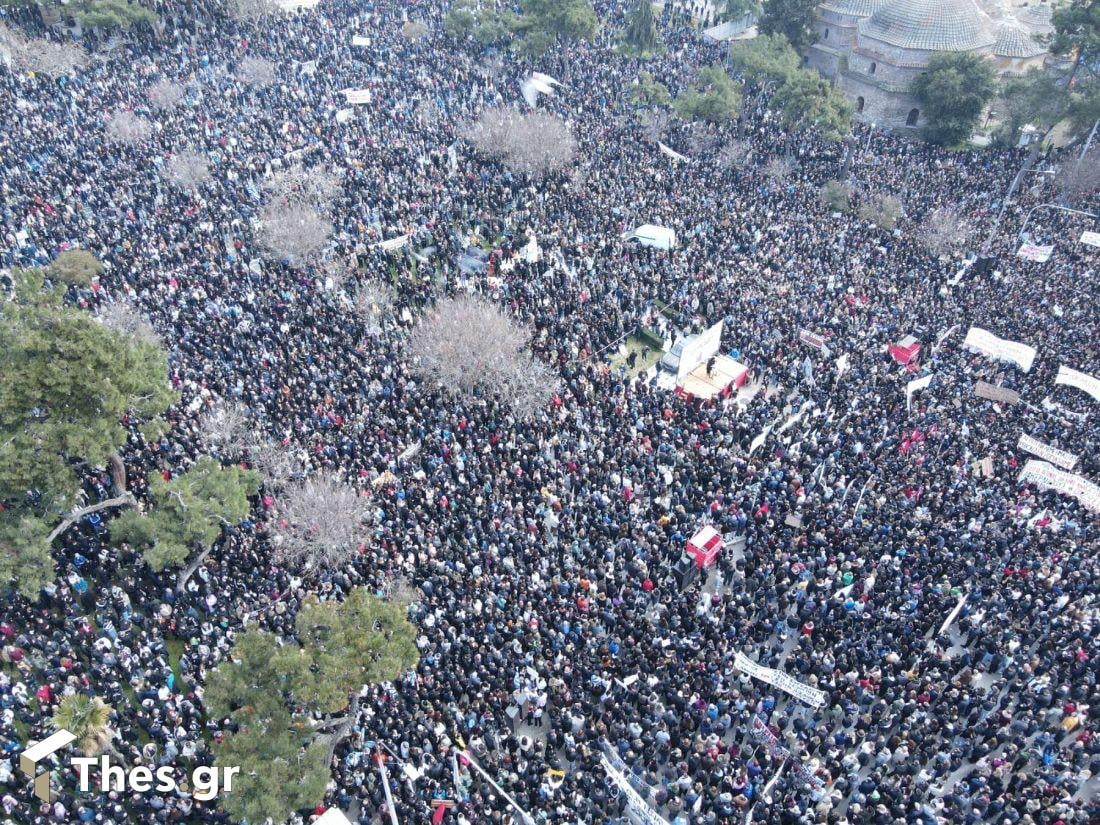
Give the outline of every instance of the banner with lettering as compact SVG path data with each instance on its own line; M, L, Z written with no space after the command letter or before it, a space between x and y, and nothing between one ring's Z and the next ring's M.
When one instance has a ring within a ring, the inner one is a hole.
M1036 262L1043 263L1048 261L1052 255L1054 249L1053 245L1037 245L1029 243L1022 244L1017 253L1018 257Z
M1081 390L1087 393L1095 400L1100 401L1100 380L1092 376L1061 364L1054 383L1070 386Z
M746 673L752 677L771 685L814 707L820 707L825 704L826 694L822 691L800 682L784 672L760 665L739 652L735 656L734 666L740 671Z
M986 330L976 327L971 327L964 341L964 345L988 357L998 360L1002 360L1017 364L1025 373L1030 371L1037 352L1034 348L1022 343L1000 338Z
M1053 490L1076 499L1088 509L1094 512L1100 512L1100 487L1079 475L1060 470L1048 462L1037 460L1027 460L1019 478L1021 483L1033 483L1041 488Z
M1037 456L1066 470L1072 470L1080 457L1076 455L1050 446L1026 434L1022 434L1019 439L1017 447L1022 450Z

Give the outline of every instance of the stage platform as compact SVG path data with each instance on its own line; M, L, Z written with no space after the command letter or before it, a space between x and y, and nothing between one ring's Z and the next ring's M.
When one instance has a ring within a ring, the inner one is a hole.
M742 386L748 380L749 370L742 364L729 356L717 355L709 376L707 372L706 362L701 364L686 376L682 380L677 388L678 392L693 398L708 400L720 395L727 395L733 390Z

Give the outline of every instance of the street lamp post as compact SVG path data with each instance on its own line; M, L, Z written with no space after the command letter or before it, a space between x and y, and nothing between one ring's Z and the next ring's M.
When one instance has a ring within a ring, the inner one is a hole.
M1073 209L1052 203L1043 203L1032 207L1027 213L1017 237L1018 241L1023 238L1027 225L1033 212L1040 209L1049 208L1070 213L1088 216L1095 218L1100 218L1100 215L1086 211Z

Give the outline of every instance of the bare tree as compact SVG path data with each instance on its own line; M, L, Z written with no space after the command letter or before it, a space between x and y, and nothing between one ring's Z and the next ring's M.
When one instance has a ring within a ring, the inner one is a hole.
M151 105L160 110L165 111L175 108L182 103L186 95L186 89L182 84L166 79L161 79L148 88L146 94Z
M133 300L126 296L121 296L101 306L97 314L98 320L106 327L135 341L159 346L161 342L160 336L156 332Z
M377 334L381 332L381 322L392 310L394 299L394 291L389 285L376 281L369 281L362 284L354 296L353 305L355 312L363 321L368 331L372 334Z
M222 401L203 415L199 422L202 439L215 454L225 457L236 457L249 450L253 443L255 426L249 415L247 407L236 401Z
M227 15L232 19L238 22L247 23L255 22L264 17L275 12L279 6L272 0L226 0L225 9Z
M694 121L689 128L688 137L688 146L690 153L694 156L706 156L713 152L720 145L721 137L716 127L704 121Z
M899 199L893 196L876 193L872 193L863 198L858 208L857 213L861 219L875 224L881 228L891 232L896 227L898 218L902 215L902 205Z
M794 170L794 164L789 158L773 157L764 166L763 171L766 176L773 181L778 183L786 179Z
M129 145L136 145L148 139L152 132L152 123L128 110L116 110L105 121L105 131L107 138L113 142Z
M750 145L743 141L732 139L725 142L717 152L715 158L716 165L721 169L725 170L742 167L749 161L752 155L752 150Z
M299 203L289 203L273 202L264 207L260 216L260 224L257 235L260 246L277 260L284 260L294 266L305 266L312 262L327 245L332 228L331 222L307 205Z
M332 474L323 474L291 485L285 490L277 504L278 517L275 526L275 558L297 569L327 571L344 565L356 557L360 545L369 535L367 524L373 509L368 499L361 497L356 490Z
M197 189L213 180L213 176L206 155L192 150L182 150L172 155L166 162L163 169L163 175L168 182L181 189L188 190Z
M661 109L654 109L648 111L642 118L641 127L642 133L646 140L652 143L656 143L662 139L669 129L671 122L671 116L668 111Z
M402 35L407 39L414 42L422 39L428 35L429 31L429 27L421 20L410 20L404 24L401 30Z
M1082 157L1069 160L1060 165L1057 171L1057 180L1061 188L1064 202L1072 204L1081 202L1084 198L1100 189L1100 149L1092 149Z
M425 98L418 103L415 109L414 113L419 122L423 125L432 125L438 123L442 116L442 113L438 104L433 99Z
M273 61L259 57L249 56L242 59L238 65L237 77L240 81L253 86L264 87L276 83L276 65Z
M291 449L266 438L258 438L248 445L248 451L251 464L263 474L267 485L273 488L282 488L293 479L303 477L307 469L307 463L302 457Z
M516 417L529 417L544 408L557 388L558 377L533 357L526 349L528 330L491 303L474 296L461 296L440 301L421 321L410 335L409 346L413 372L451 393L470 394L482 390L495 394L511 407Z
M420 591L409 579L402 575L394 575L386 580L383 585L386 596L390 601L407 606L417 603L421 597Z
M264 184L264 190L273 200L289 205L305 205L320 211L327 211L341 192L342 180L338 175L322 167L306 168L297 164L273 174Z
M948 256L963 246L969 238L970 228L968 223L955 207L939 207L927 216L920 229L918 237L922 246L937 257Z
M21 70L51 77L70 75L90 62L87 52L78 44L74 42L59 43L45 39L29 39L20 33L0 23L0 51L5 52L9 55L13 65Z
M555 115L539 110L523 113L511 108L498 107L484 110L477 120L467 125L461 135L482 154L500 159L509 168L537 178L566 166L575 154L577 142L567 123Z

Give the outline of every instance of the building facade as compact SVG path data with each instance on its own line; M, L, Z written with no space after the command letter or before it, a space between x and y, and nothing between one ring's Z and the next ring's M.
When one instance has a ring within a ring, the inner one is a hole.
M1017 6L1018 18L999 0L988 0L983 5L974 0L825 0L816 11L817 41L805 55L806 63L835 81L838 87L854 102L858 118L884 126L916 128L924 124L919 102L910 92L914 80L924 72L933 55L945 52L975 53L991 60L999 74L1019 74L1034 66L1042 66L1048 50L1036 37L1046 33L1050 22L1049 6L1040 2L1035 7Z

